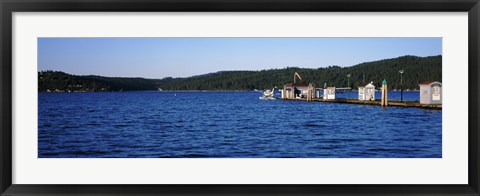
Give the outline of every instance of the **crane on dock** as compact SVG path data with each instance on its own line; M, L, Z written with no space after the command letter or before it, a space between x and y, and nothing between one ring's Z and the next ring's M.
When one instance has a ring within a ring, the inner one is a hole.
M301 79L302 81L300 74L299 76L298 72L295 72L294 75L294 82L293 82L295 85L296 81L297 76L298 77L300 81Z

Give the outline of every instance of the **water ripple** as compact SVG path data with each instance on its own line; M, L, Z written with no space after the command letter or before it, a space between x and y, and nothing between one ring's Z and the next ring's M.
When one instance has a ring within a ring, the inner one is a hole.
M177 92L175 97L172 92L124 92L120 93L39 93L38 149L40 158L58 157L73 158L113 157L134 158L215 157L258 158L283 157L330 158L334 157L351 158L386 157L384 158L409 157L421 158L442 157L441 110L426 110L411 108L388 107L386 110L376 106L367 106L350 104L314 103L278 100L274 101L258 100L259 93L197 92ZM408 93L404 96L409 99L415 99L415 93ZM356 96L348 93L338 96Z

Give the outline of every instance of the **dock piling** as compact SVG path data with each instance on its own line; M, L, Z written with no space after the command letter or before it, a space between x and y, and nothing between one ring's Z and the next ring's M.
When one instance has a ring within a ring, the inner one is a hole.
M388 106L388 88L387 81L384 79L382 82L382 92L381 101L381 105L384 107Z

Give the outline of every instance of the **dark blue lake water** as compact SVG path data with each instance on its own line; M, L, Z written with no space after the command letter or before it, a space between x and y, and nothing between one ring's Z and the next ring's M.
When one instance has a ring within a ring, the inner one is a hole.
M102 157L254 157L298 157L321 158L417 157L421 158L442 157L442 111L412 108L370 106L364 105L276 100L259 100L260 92L113 92L111 93L39 93L38 153L40 158L57 157L95 158ZM406 100L418 100L418 92L405 92ZM355 96L355 93L344 93L336 96ZM390 92L389 97L395 97L397 92Z

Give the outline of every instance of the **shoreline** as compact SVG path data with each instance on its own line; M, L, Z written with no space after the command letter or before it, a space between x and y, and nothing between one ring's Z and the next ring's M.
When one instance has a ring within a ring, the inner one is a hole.
M161 91L155 90L131 90L129 91L50 91L52 92L44 91L36 91L39 93L109 93L136 92L184 92L256 92L260 93L264 91L244 90L165 90ZM353 92L358 92L358 90L353 90L349 91L339 91L336 93ZM419 90L411 90L407 91L405 90L402 92L419 92ZM402 91L397 91L392 90L387 92L400 92ZM277 91L275 92L279 92L281 91Z
M71 92L65 91L53 91L49 92L45 91L36 91L39 93L116 93L135 92L160 92L158 93L167 92L256 92L260 93L263 91L244 90L165 90L161 91L155 90L132 90L130 91L69 91Z

